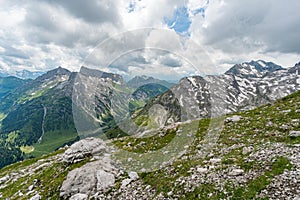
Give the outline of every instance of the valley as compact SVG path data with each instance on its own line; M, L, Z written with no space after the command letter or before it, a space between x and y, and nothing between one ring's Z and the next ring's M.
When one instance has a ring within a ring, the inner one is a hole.
M79 72L72 72L60 67L50 71L33 80L19 81L17 85L9 88L0 85L5 93L1 96L0 117L1 126L0 149L1 154L0 173L0 197L14 199L40 198L45 199L52 197L57 199L82 198L109 199L113 198L124 199L129 195L136 199L236 199L241 195L246 199L264 199L281 197L296 198L299 193L297 186L299 179L299 143L300 90L299 62L293 67L286 69L272 63L259 60L235 65L224 74L218 75L184 77L176 84L145 76L135 77L127 82L120 75L82 67Z

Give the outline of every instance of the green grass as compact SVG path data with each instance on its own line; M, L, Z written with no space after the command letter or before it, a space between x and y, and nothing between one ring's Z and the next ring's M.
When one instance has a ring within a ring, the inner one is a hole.
M279 157L272 163L272 166L271 170L266 172L261 176L252 180L249 181L245 187L237 188L233 193L232 199L240 199L241 196L245 199L252 199L260 192L264 189L265 189L267 185L269 185L272 179L277 175L279 175L283 173L285 169L291 170L292 166L288 159L283 157Z
M20 148L22 152L24 152L26 154L30 153L34 151L34 147L32 146L21 146Z
M69 165L62 163L57 162L52 164L52 165L44 170L37 171L31 176L26 176L19 179L15 182L10 183L6 188L0 190L4 198L17 199L28 199L29 197L35 195L25 196L21 197L17 196L12 198L13 195L20 191L24 194L28 191L28 187L33 184L34 180L37 180L37 184L35 186L35 190L40 191L40 195L45 199L51 198L52 199L60 199L59 195L60 191L59 190L68 173L72 170L82 166L88 162L89 158L84 159L86 160L73 164ZM26 161L32 163L36 162L36 158Z
M31 156L36 157L53 152L54 151L65 144L75 141L78 135L77 134L74 130L68 130L66 131L58 131L46 132L45 135L44 135L41 143L37 143L33 145L34 151L26 155L26 156L30 157Z

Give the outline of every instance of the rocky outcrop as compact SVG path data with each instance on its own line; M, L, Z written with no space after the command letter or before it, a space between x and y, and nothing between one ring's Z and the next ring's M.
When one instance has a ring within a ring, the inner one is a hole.
M110 159L104 156L102 159L89 163L79 168L72 170L68 175L66 180L64 181L60 190L60 195L63 199L74 198L74 195L78 196L79 194L84 195L90 197L94 195L98 192L103 192L110 187L114 186L116 177L118 173L117 169L113 166Z
M80 161L90 156L95 158L99 158L103 157L105 153L108 153L108 148L104 141L100 139L92 138L87 138L85 139L80 141L74 144L68 149L67 149L63 155L63 160L68 163L75 163Z
M118 175L118 171L114 162L110 159L109 148L103 140L95 138L87 138L72 145L63 155L63 161L69 163L75 163L80 161L84 159L89 156L95 161L93 161L71 171L67 176L66 180L64 181L60 190L60 194L61 198L66 199L85 199L94 195L100 191L104 191L115 184L115 180Z

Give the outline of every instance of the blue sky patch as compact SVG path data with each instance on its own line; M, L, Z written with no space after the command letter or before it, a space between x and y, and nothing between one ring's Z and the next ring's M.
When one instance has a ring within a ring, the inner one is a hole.
M201 14L202 17L205 18L205 8L201 8L197 9L193 11L193 15L195 16L199 14Z
M128 10L128 13L130 13L134 11L135 9L136 3L134 2L130 2Z
M188 10L186 7L179 7L174 13L173 17L169 18L166 17L164 20L166 24L167 24L169 28L174 30L178 33L188 36L190 36L189 29L192 22L191 22Z

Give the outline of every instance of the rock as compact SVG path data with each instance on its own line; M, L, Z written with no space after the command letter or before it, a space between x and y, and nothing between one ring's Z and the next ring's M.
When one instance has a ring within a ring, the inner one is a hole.
M274 126L272 125L274 124L270 121L268 121L266 125L268 127Z
M105 153L107 153L107 151L108 147L106 145L104 141L98 138L87 138L83 140L81 140L79 141L74 144L68 149L65 152L63 156L63 160L68 163L75 163L80 161L89 156L97 157L101 156L100 157Z
M227 122L237 122L241 120L242 118L242 117L237 115L233 115L233 116L227 118L226 117L225 122L229 123Z
M131 183L132 179L124 179L122 182L121 188L125 188L127 185Z
M284 130L288 130L289 128L289 126L285 124L281 125L280 128Z
M88 195L79 193L74 195L69 199L72 200L87 200L88 199Z
M300 131L290 131L289 133L289 137L300 137Z
M212 158L211 160L210 158L210 163L214 164L222 162L221 161L221 159L217 158Z
M231 170L228 174L230 176L239 176L243 174L244 172L244 170L240 169L235 169Z
M28 187L28 191L32 191L34 187L35 186L31 185Z
M197 168L197 172L202 173L207 173L208 171L208 169L206 168Z
M9 180L9 176L8 175L1 178L0 179L0 184L1 184Z
M103 170L98 170L97 173L97 189L100 190L104 188L108 188L109 186L113 186L115 183L115 177L114 175Z
M40 200L41 198L42 197L38 194L34 195L34 196L29 199L31 200Z
M132 172L129 172L128 176L129 176L131 180L135 180L139 179L139 174L138 176L137 172L130 171Z
M117 176L118 172L116 168L112 165L112 161L108 158L103 157L102 160L98 160L90 163L88 163L81 167L73 170L68 174L66 179L63 183L60 190L60 194L61 198L66 199L78 193L85 194L89 196L95 193L100 190L104 190L108 189L112 185L113 185L115 181L115 177Z
M253 147L243 147L242 154L244 155L249 153L253 151Z

